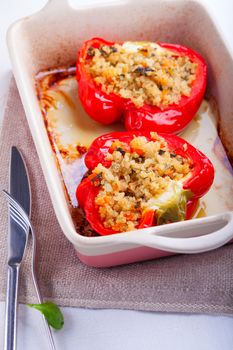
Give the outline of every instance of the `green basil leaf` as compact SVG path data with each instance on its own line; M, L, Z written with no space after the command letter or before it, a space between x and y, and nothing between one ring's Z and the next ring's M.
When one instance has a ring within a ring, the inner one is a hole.
M64 324L64 317L59 307L55 304L51 302L45 302L41 304L26 304L30 307L34 308L42 313L46 319L49 325L55 329L58 330L62 329L62 328Z

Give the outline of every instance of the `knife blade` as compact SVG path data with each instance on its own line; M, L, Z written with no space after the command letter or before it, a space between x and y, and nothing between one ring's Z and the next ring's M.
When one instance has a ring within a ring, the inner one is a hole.
M9 191L12 196L16 199L23 208L30 218L31 210L31 192L29 180L28 171L23 157L17 147L13 146L11 149L10 172L9 170L10 175L9 182Z
M28 237L28 232L25 232L9 215L8 226L8 270L7 283L6 302L5 325L5 333L4 350L12 350L16 349L16 330L17 308L18 285L20 266L24 255ZM17 147L13 146L11 149L10 168L9 173L9 192L19 203L29 216L31 212L31 193L27 169L23 158Z

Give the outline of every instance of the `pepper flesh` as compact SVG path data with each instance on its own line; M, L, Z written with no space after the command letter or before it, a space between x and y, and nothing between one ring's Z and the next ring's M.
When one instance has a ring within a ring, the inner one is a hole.
M184 192L192 193L192 197L187 196L185 206L182 202L182 209L186 211L186 220L191 217L197 206L198 198L202 197L209 189L214 179L214 169L212 164L208 158L201 152L179 137L171 134L157 134L166 141L170 152L172 152L176 155L189 160L192 165L189 177L183 181L182 185ZM112 162L106 159L106 155L111 149L112 144L119 141L127 145L134 137L143 136L149 141L153 140L149 131L137 131L135 132L115 132L103 135L95 139L85 157L85 164L90 171L94 169L99 163L108 168ZM95 199L101 189L101 184L96 183L96 175L91 174L80 183L77 189L76 194L79 205L83 208L87 219L91 225L93 229L97 231L100 235L107 235L120 232L118 231L104 227L104 226L99 214L98 209L95 203ZM155 218L156 210L148 208L143 214L137 228L143 228L156 225ZM165 214L160 211L161 223L166 223L166 209ZM180 200L184 200L183 196Z
M124 98L119 95L113 93L107 94L101 90L101 86L96 84L90 74L86 69L85 65L91 57L89 53L90 48L98 48L103 45L111 46L116 43L106 41L100 38L95 38L84 42L78 54L77 69L78 92L81 102L88 115L93 119L103 124L111 124L123 118L125 126L127 130L146 130L171 133L176 133L185 128L195 115L201 103L206 89L207 73L207 67L202 57L197 53L189 48L179 45L163 43L158 43L159 46L174 53L175 56L186 56L192 62L196 64L195 79L191 86L191 92L189 96L182 95L178 104L173 103L164 108L145 104L141 107L138 107L129 99Z

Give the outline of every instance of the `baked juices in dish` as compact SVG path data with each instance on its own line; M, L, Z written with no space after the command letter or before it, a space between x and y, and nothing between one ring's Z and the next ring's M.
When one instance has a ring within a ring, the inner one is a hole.
M198 199L208 191L214 179L214 169L212 164L206 156L181 138L171 134L158 134L154 132L138 131L136 132L119 132L107 134L99 137L93 142L85 157L85 163L89 171L87 177L82 180L76 191L78 203L84 209L85 215L92 228L101 235L105 235L174 222L182 221L191 217L195 209Z
M79 51L77 65L78 92L82 105L90 117L103 124L110 124L122 118L127 130L146 130L170 133L176 133L182 130L192 119L198 110L203 98L206 86L207 74L207 67L202 57L194 51L184 46L164 43L142 42L126 42L119 44L98 38L94 38L84 43Z

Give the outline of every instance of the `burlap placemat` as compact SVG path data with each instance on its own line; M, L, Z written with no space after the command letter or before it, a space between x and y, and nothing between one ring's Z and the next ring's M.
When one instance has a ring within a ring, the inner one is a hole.
M97 269L86 266L79 261L72 246L64 236L57 222L49 196L36 152L27 124L22 106L14 80L12 78L2 129L0 144L0 190L7 188L10 147L15 144L22 152L28 166L32 189L32 199L33 207L32 218L37 236L39 252L38 257L39 282L43 295L47 299L52 298L58 305L97 308L115 308L156 311L177 312L233 313L233 245L226 246L215 251L203 254L190 256L178 256L125 266L105 269ZM7 208L5 200L1 192L0 199L0 212L1 216L0 227L0 299L4 301L6 286L7 238ZM35 292L33 286L30 273L30 252L31 246L29 241L28 252L21 271L19 298L19 302L36 302Z

